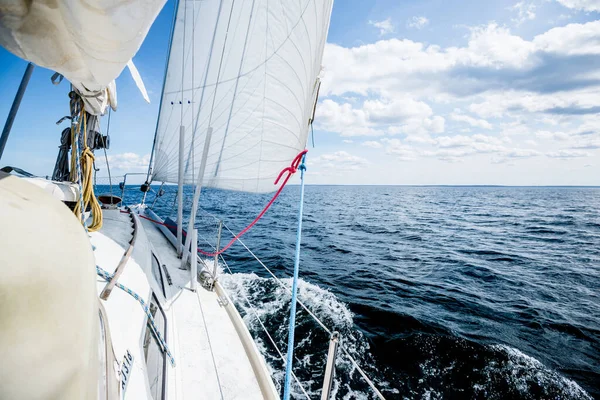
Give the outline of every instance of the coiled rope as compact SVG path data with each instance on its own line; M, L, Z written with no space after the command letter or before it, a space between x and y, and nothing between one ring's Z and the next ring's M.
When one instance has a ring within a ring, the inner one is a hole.
M94 232L101 229L103 221L101 207L94 193L93 176L93 165L95 158L93 153L89 147L87 141L87 118L84 106L80 99L76 99L71 102L73 115L79 114L76 124L72 122L71 131L72 148L71 165L71 180L79 185L80 198L75 207L74 212L81 220L85 226L85 220L84 213L88 206L91 205L92 219L92 223L86 228L90 232ZM83 137L80 133L83 125ZM82 145L80 148L80 140L82 136Z

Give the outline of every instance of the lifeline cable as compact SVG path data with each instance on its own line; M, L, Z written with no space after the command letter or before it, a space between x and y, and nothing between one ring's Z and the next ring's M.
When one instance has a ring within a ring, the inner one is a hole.
M168 348L167 344L164 340L157 327L148 305L139 295L130 289L116 281L116 287L117 287L127 293L132 297L139 302L148 318L149 323L152 331L160 345L162 350L167 356L172 366L175 367L175 361L173 356ZM96 266L97 274L108 282L112 279L113 275L104 270L98 266Z

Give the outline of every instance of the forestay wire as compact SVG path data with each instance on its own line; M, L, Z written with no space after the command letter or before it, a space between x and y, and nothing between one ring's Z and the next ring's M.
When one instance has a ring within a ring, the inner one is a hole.
M305 163L306 153L303 153L302 160L298 168L301 174L300 179L301 180L300 191L298 222L295 250L295 257L293 278L292 287L292 294L289 325L288 332L288 343L287 358L284 385L284 400L289 400L290 396L291 375L293 358L294 344L295 322L297 298L297 286L299 270L301 238L304 198L304 175L306 168Z

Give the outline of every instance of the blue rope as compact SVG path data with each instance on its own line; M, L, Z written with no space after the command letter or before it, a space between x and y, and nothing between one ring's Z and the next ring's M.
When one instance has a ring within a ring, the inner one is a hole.
M306 169L305 162L306 154L302 157L302 161L298 168L301 173L301 186L299 210L297 231L295 253L294 271L292 287L292 294L289 325L288 336L288 346L286 366L284 385L284 400L290 400L290 391L294 342L295 318L296 314L297 294L297 285L299 272L300 254L301 236L303 212L304 194L304 173Z
M175 361L173 357L157 327L148 305L139 295L130 289L120 283L116 282L116 286L127 293L139 302L147 316L152 330L161 347L162 351L167 354L168 357L172 366L175 367ZM108 282L112 277L112 275L98 266L96 266L97 274L103 278Z

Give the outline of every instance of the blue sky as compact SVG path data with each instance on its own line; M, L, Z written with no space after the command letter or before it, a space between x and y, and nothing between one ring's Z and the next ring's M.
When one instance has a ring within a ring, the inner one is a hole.
M321 96L315 123L315 149L310 146L308 183L359 184L496 184L533 185L600 185L600 20L600 0L451 1L447 0L366 1L342 0L335 2L323 64ZM155 22L134 61L150 94L151 104L144 102L127 70L117 80L119 110L111 115L111 147L109 155L114 173L145 170L155 128L173 7L170 0ZM51 86L49 71L36 67L1 163L17 166L41 175L52 174L61 128L54 123L68 112L67 85ZM0 102L0 118L6 117L26 63L0 48L0 83L4 93ZM99 161L100 175L106 175L104 164Z

